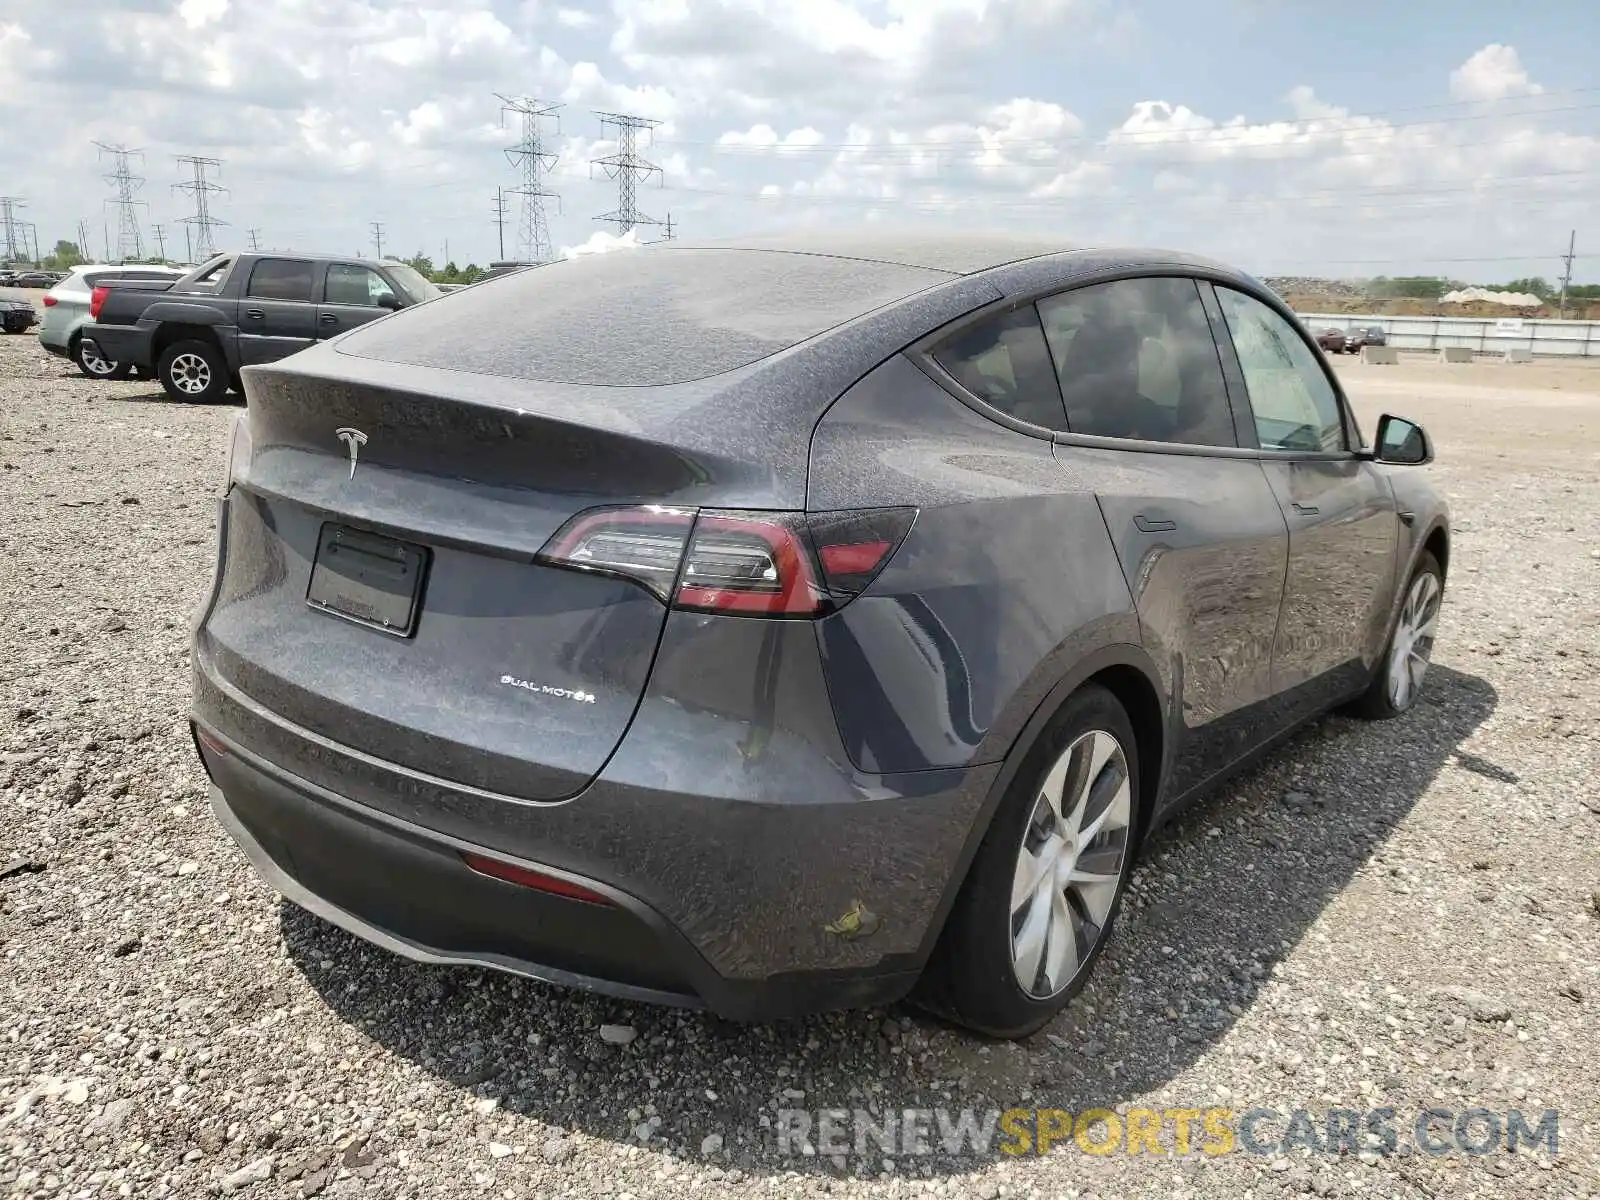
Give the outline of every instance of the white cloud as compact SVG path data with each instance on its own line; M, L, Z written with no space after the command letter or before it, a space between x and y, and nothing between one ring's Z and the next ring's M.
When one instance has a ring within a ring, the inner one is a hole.
M1388 116L1370 99L1309 76L1270 106L1201 104L1185 88L1091 92L1039 48L1078 45L1096 58L1138 52L1146 31L1109 0L500 0L74 0L72 22L55 19L40 1L11 2L0 20L0 69L9 108L0 170L48 245L86 219L98 235L107 190L94 139L143 147L149 224L165 225L169 244L186 201L171 189L181 152L222 158L224 245L258 225L268 246L354 251L366 245L368 222L384 222L386 247L484 261L500 254L493 198L519 181L504 151L519 135L494 93L528 94L563 106L542 128L556 163L542 182L561 196L546 207L556 244L580 246L617 202L617 184L593 162L620 149L593 110L635 113L662 122L637 148L664 172L639 183L638 206L696 238L771 226L895 221L1047 228L1073 238L1189 247L1258 268L1322 258L1476 255L1544 244L1551 229L1596 223L1585 173L1600 172L1600 139L1565 119L1510 46L1487 45L1459 66L1387 93ZM514 253L521 200L508 194L507 253Z
M1537 94L1544 90L1531 81L1514 46L1491 43L1476 52L1450 75L1451 94L1461 101L1491 101L1514 95Z

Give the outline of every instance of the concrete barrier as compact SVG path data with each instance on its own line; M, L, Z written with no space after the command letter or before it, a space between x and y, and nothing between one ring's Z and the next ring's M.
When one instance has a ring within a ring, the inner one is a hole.
M1518 348L1508 348L1504 353L1504 361L1510 363L1525 363L1533 361L1533 354L1531 348L1520 347Z
M1468 347L1444 347L1439 350L1438 362L1447 363L1471 363L1473 359L1473 351Z
M1398 365L1398 350L1392 347L1367 345L1361 347L1360 358L1363 363L1379 365Z

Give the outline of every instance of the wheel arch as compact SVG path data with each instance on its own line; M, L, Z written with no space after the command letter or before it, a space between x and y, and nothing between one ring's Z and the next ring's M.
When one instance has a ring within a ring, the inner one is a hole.
M157 330L152 340L151 349L152 365L159 363L160 357L173 345L184 340L198 340L208 342L220 351L224 348L213 326L164 322Z
M1449 560L1449 531L1443 522L1438 522L1428 531L1421 544L1421 550L1432 554L1440 566L1441 574L1448 580Z
M989 788L943 891L917 955L925 965L944 930L982 842L1001 803L1045 727L1075 693L1090 685L1102 686L1117 699L1129 716L1137 742L1140 781L1135 846L1150 829L1166 772L1168 751L1167 702L1160 688L1160 676L1152 659L1140 645L1122 642L1109 644L1078 658L1041 699L1013 740Z

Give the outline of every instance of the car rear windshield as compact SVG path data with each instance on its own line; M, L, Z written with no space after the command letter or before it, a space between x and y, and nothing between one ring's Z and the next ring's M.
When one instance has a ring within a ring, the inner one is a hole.
M944 271L819 255L729 249L650 247L618 250L513 273L356 332L339 345L344 353L416 365L549 382L617 386L660 386L700 379L745 366L861 315L953 277Z

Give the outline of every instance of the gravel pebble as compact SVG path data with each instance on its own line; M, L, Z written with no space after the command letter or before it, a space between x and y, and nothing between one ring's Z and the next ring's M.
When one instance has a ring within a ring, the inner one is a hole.
M1600 511L1594 508L1600 375L1572 368L1560 393L1536 384L1546 367L1421 369L1341 366L1369 431L1379 410L1427 422L1459 521L1441 637L1419 708L1400 722L1370 725L1334 715L1302 733L1155 838L1136 870L1119 927L1083 994L1043 1036L1003 1047L965 1036L905 1006L754 1027L555 989L507 975L415 965L360 942L276 898L214 823L187 728L189 618L209 581L224 433L236 407L172 405L148 382L92 383L24 337L0 338L0 873L0 1195L189 1198L227 1187L262 1196L750 1200L751 1196L1062 1198L1598 1196L1594 1097L1600 1094L1600 820L1592 806L1600 765ZM1046 1157L778 1155L773 1126L782 1107L1004 1107L1374 1106L1562 1110L1562 1157L1390 1158L1363 1147L1359 1156L1089 1157L1064 1147Z

